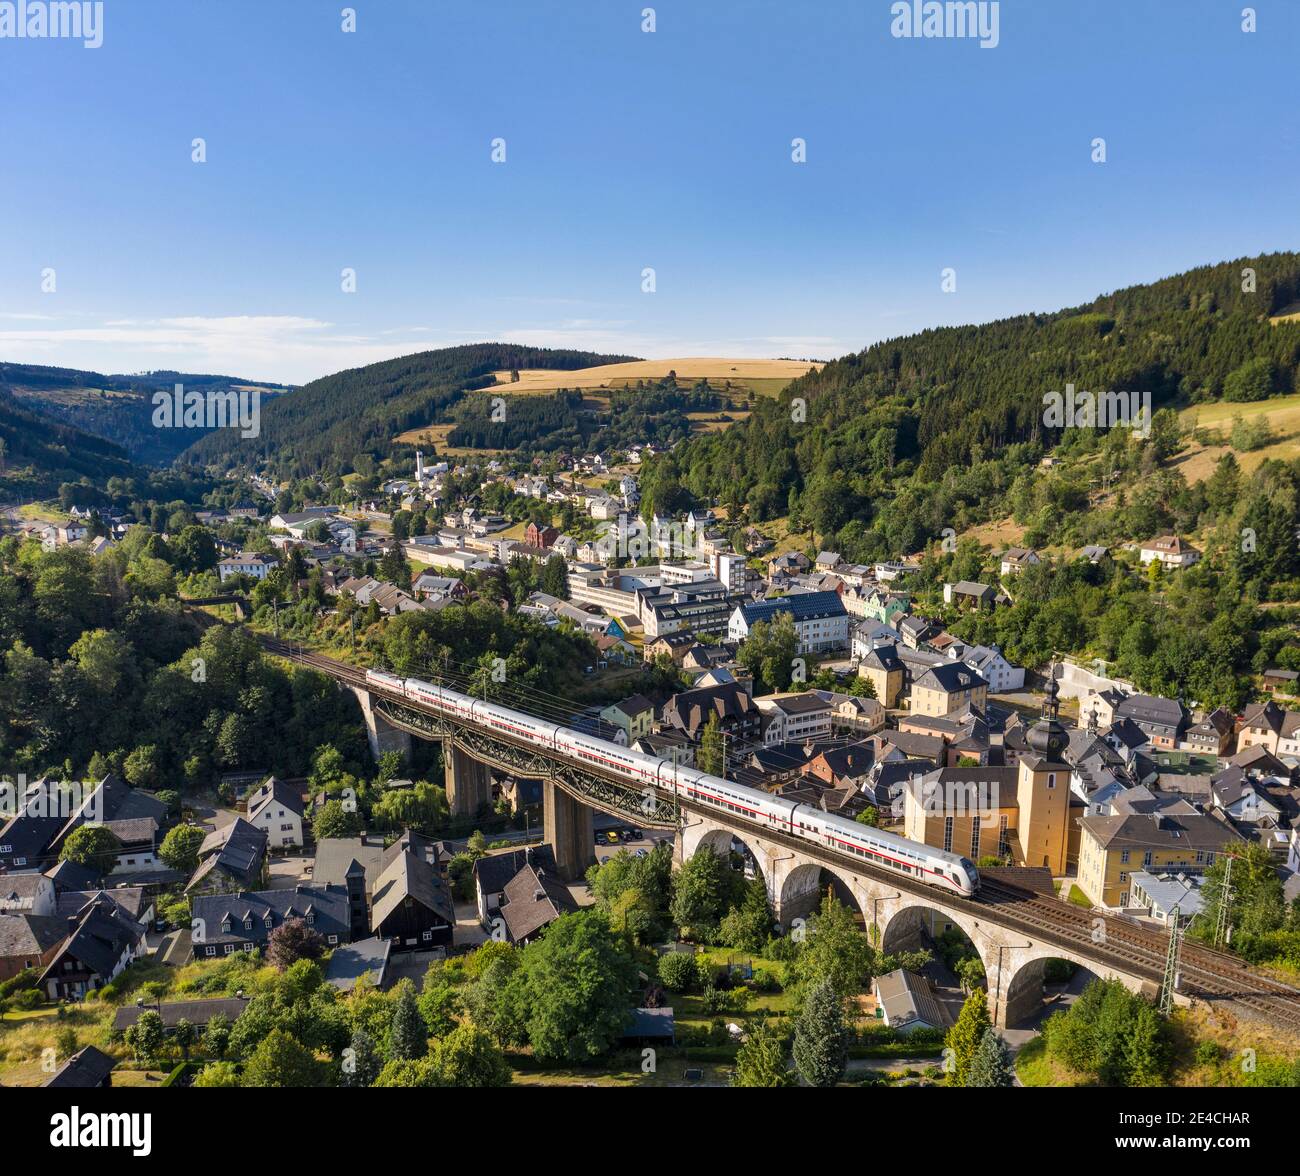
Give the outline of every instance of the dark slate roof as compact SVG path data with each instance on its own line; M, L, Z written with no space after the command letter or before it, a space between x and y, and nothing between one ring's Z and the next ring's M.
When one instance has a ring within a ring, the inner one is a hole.
M268 835L242 818L237 818L233 823L208 835L200 847L201 864L187 886L188 890L214 869L218 869L238 881L251 882L260 874L268 843Z
M211 998L165 1002L155 1005L132 1005L119 1008L114 1015L113 1030L120 1032L134 1024L145 1011L158 1012L166 1030L174 1029L182 1019L201 1029L215 1016L222 1013L233 1023L243 1014L248 1004L248 998L233 997L229 998Z
M1180 701L1157 696L1135 695L1123 700L1115 709L1116 716L1130 719L1142 726L1155 726L1165 728L1177 729L1188 721L1188 715L1186 709Z
M304 808L301 792L272 776L255 792L248 797L247 811L250 818L255 817L267 805L273 802L300 817L303 815Z
M42 976L42 981L57 973L62 961L67 958L75 959L92 973L105 977L110 975L127 948L139 943L145 932L144 927L127 917L111 899L101 898L88 906L75 927Z
M134 921L139 921L142 914L152 904L142 887L117 887L110 890L101 889L82 891L61 891L56 898L56 913L63 918L79 917L93 904L106 899L118 906L126 916Z
M375 936L370 938L338 947L332 952L325 973L325 981L338 989L350 991L360 979L365 978L378 987L383 987L391 948L391 940Z
M733 717L742 718L757 711L749 695L738 683L727 683L721 685L684 691L672 696L665 705L663 715L664 724L673 724L692 736L703 728L710 714L716 714L720 720Z
M752 625L758 621L769 621L781 613L789 613L796 622L848 615L838 593L831 591L800 593L754 603L746 603L738 606L746 623Z
M897 749L910 758L921 758L935 760L942 758L945 748L942 738L934 736L887 729L878 732L875 738Z
M62 941L69 931L67 919L53 916L39 916L26 913L0 914L0 959L29 959L38 957Z
M512 940L518 942L531 935L563 915L578 910L578 905L565 884L554 875L526 864L507 884L500 912Z
M894 645L886 644L874 648L861 660L861 664L869 668L881 670L886 672L901 671L905 668Z
M47 1088L65 1088L88 1089L101 1087L116 1064L116 1060L93 1046L87 1045L71 1056L43 1086Z
M915 1021L937 1028L947 1027L951 1021L945 1009L934 997L929 981L924 977L901 969L876 978L875 986L878 999L885 1009L892 1026L903 1026Z
M917 679L915 685L928 689L938 689L951 693L987 686L987 681L962 663L947 662L933 666Z
M49 880L39 873L33 872L20 872L0 876L0 912L14 912L29 911L42 885L49 885Z
M79 826L88 822L110 823L123 822L153 822L151 830L147 824L135 825L123 825L123 831L131 834L130 840L145 840L166 820L167 808L165 804L149 794L135 790L119 777L110 774L97 784L85 797L82 804L58 833L55 842L60 842Z
M994 766L940 768L926 775L922 783L922 803L944 813L974 811L984 812L1017 808L1017 772L1015 768Z
M1124 718L1119 718L1109 729L1108 734L1123 745L1131 749L1145 745L1148 741L1148 736L1132 719Z
M335 935L344 943L350 936L350 920L347 893L342 887L308 884L289 889L200 896L191 899L192 922L201 921L202 935L194 934L195 954L201 954L204 945L251 942L259 946L265 944L274 929L294 918L305 920L312 915L311 928L323 937ZM268 913L271 919L271 927L265 926ZM227 932L223 926L228 920L231 929ZM245 921L251 921L251 927L245 927Z
M409 852L430 865L436 865L445 857L451 856L443 842L433 840L427 836L408 829L403 831L402 835L384 850L380 860L379 875L384 874L400 854Z
M41 780L30 784L24 797L20 810L0 827L0 843L12 846L12 856L33 859L41 856L66 823L66 818L60 815L61 805L57 781Z
M834 776L858 777L866 774L875 762L875 748L873 744L865 742L837 747L822 753L820 757Z
M102 875L92 868L67 860L62 860L45 872L45 876L49 878L55 883L56 889L89 890L98 888Z
M1083 817L1080 823L1106 848L1136 849L1157 848L1183 848L1217 851L1229 843L1242 840L1232 825L1206 814L1153 814Z
M379 874L379 866L384 850L383 840L366 837L348 838L328 838L317 842L313 873L313 880L319 884L343 886L351 868L356 864L364 871L368 891Z
M455 924L454 906L447 880L436 867L409 850L401 850L384 867L375 885L371 905L371 929L376 932L388 918L408 896L450 924Z
M110 830L124 846L147 842L152 843L159 827L157 821L148 817L135 818L105 821L103 826Z
M535 846L488 854L477 859L474 864L474 875L479 888L484 894L494 894L502 892L511 879L529 862L546 871L555 872L556 865L552 849L547 843Z
M647 710L653 710L653 703L642 694L637 694L613 704L610 709L616 709L629 718L633 718Z

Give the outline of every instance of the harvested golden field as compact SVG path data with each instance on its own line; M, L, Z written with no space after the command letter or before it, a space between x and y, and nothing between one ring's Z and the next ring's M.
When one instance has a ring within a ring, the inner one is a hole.
M549 395L562 388L585 390L582 408L598 412L609 409L609 391L643 380L658 380L675 371L680 386L688 387L701 378L707 378L720 391L728 391L725 386L729 381L731 402L739 406L748 397L777 396L791 381L822 365L808 361L688 357L675 359L637 361L566 371L543 369L520 370L520 380L511 382L509 370L492 373L497 383L484 391L510 396ZM433 424L406 430L394 439L401 444L436 445L439 455L454 457L493 452L486 450L472 450L445 445L451 424ZM720 419L721 413L688 413L694 432L715 432L726 428L749 414L738 406L725 412L728 419Z
M454 457L491 456L502 451L452 446L447 445L447 438L454 426L453 422L428 425L408 430L394 437L395 442L418 446L434 446L439 457Z
M703 357L684 357L611 364L567 371L545 370L520 371L520 381L511 383L509 371L495 373L497 379L511 394L520 395L554 391L560 388L600 388L619 387L642 380L661 379L673 370L680 381L693 381L707 377L713 384L727 381L761 395L776 395L792 380L822 366L820 363L794 360Z
M1290 460L1300 455L1300 394L1249 403L1233 403L1223 402L1195 406L1181 412L1180 419L1189 432L1198 427L1218 429L1226 439L1231 430L1234 415L1246 420L1265 415L1276 438L1272 443L1259 449L1246 452L1236 451L1236 458L1244 471L1255 470L1266 459ZM1212 474L1219 460L1231 447L1227 445L1203 445L1192 440L1185 450L1172 462L1173 466L1181 471L1189 484L1203 480Z

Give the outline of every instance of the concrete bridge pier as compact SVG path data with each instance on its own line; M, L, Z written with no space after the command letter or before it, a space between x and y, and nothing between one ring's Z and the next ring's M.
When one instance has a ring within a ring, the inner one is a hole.
M488 766L476 760L449 740L443 742L443 753L445 773L445 788L452 817L470 818L475 816L485 807L491 803L491 778Z
M408 763L412 752L411 734L390 723L374 706L374 698L369 691L353 687L353 691L360 703L366 727L369 746L373 757L377 760L384 754L391 751L398 751Z
M581 879L589 865L595 864L593 810L570 796L551 780L543 780L544 840L552 846L560 876L567 881Z

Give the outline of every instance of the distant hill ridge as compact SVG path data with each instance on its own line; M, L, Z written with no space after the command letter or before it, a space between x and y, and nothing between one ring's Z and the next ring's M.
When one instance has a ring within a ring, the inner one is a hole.
M0 363L0 388L8 391L24 408L117 444L135 461L154 466L167 466L185 449L207 433L206 429L157 429L152 422L154 392L169 391L179 382L189 389L220 391L247 387L258 388L265 398L280 394L286 388L268 382L221 375L188 373L166 370L132 374L106 375L98 372L28 364Z
M224 469L268 463L283 478L351 472L359 455L387 456L399 432L426 424L467 392L492 385L495 371L535 369L571 370L631 360L637 357L527 347L509 344L484 343L427 351L344 371L311 382L263 406L261 433L256 440L244 440L231 430L208 435L185 451L180 460Z

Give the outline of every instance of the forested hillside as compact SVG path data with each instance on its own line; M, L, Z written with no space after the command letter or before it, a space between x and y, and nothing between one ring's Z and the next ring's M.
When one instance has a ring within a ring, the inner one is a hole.
M277 386L226 376L160 371L130 375L105 375L93 371L0 362L0 391L8 391L24 408L116 444L135 462L157 466L168 465L177 455L211 430L204 428L156 428L153 422L153 394L160 390L170 392L178 382L186 388L225 393L232 389L256 389L264 399L284 391Z
M957 531L1007 512L1018 485L1053 445L1099 450L1097 477L1159 464L1171 444L1168 415L1157 415L1150 439L1130 449L1131 431L1065 430L1045 425L1043 397L1070 384L1093 393L1120 391L1150 398L1152 409L1223 398L1246 400L1294 392L1300 352L1300 323L1268 320L1300 297L1300 254L1284 253L1224 263L1100 297L1085 306L975 326L936 329L875 345L795 381L774 401L759 401L751 418L726 431L693 439L645 473L642 503L647 511L681 505L690 495L718 499L758 521L784 516L852 559L869 559L918 550L950 527ZM1032 509L1051 509L1072 541L1087 531L1087 485L1057 486L1060 500L1033 504ZM1254 270L1254 292L1243 290L1246 269Z
M675 378L652 382L640 381L626 388L613 389L594 402L587 400L581 390L561 389L549 395L509 396L508 388L467 395L451 412L456 425L448 435L448 444L460 447L580 454L584 452L617 450L647 443L666 448L692 435L689 413L716 412L728 403L703 379L690 388L681 388ZM505 412L496 415L494 401L499 397L505 401Z
M56 423L18 404L8 392L0 387L0 502L45 496L57 492L60 484L88 478L100 484L110 477L132 477L141 473L118 445L70 426Z
M568 370L633 358L564 350L537 349L505 344L477 344L431 351L352 369L314 381L264 406L260 437L248 441L232 431L210 435L188 449L181 460L227 468L267 465L281 477L296 478L317 474L351 473L361 453L379 459L388 455L396 434L431 422L468 392L491 385L494 371L543 367Z

